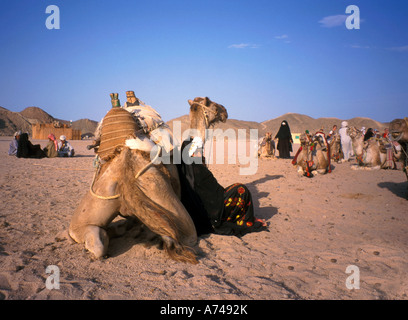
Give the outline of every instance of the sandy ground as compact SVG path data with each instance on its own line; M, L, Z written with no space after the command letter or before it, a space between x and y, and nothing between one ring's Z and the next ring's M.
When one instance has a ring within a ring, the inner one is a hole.
M94 153L85 149L88 141L72 141L78 155L74 158L34 159L18 159L7 155L10 138L0 137L0 188L1 192L0 219L0 299L121 299L162 300L219 299L234 300L317 299L408 299L408 225L406 192L407 186L405 175L400 171L355 171L350 168L351 163L335 164L332 173L310 179L299 176L289 160L260 160L256 175L239 176L239 165L211 165L210 169L223 186L237 182L246 183L253 194L257 216L266 219L269 225L269 232L253 233L240 238L213 234L200 237L196 248L199 264L191 265L171 261L163 251L154 246L149 247L135 236L136 232L132 229L122 237L111 240L108 259L94 260L81 244L74 243L65 235L73 212L90 185L94 171L93 167ZM58 266L60 273L60 289L46 289L46 280L50 276L45 269L51 265ZM347 278L356 274L359 270L360 289L348 289L346 285ZM347 266L357 266L351 273L346 273ZM47 141L32 141L45 147Z

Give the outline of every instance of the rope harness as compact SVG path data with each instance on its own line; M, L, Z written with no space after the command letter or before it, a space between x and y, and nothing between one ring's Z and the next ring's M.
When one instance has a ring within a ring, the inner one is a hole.
M209 117L208 112L213 113L215 115L219 114L217 113L218 112L211 109L211 108L199 102L194 102L197 104L202 108L202 110L204 117L207 129L209 127L210 127Z

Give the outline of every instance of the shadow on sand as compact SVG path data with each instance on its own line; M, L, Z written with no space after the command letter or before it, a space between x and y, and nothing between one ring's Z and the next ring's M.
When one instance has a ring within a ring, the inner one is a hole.
M246 184L249 190L251 191L255 214L257 218L265 219L267 221L271 218L278 213L278 209L272 206L264 207L260 207L260 199L265 198L270 196L270 193L264 191L260 192L258 190L257 185L268 181L273 180L279 179L283 177L283 175L266 175L263 177Z
M377 184L380 188L384 188L387 189L393 193L397 196L402 198L408 200L408 182L394 183L396 182L381 182Z

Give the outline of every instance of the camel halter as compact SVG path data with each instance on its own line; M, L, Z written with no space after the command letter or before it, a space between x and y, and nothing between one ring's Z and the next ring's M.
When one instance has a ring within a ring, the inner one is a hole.
M209 117L208 112L212 113L217 116L218 112L213 110L209 107L201 103L197 102L194 103L198 104L202 109L202 113L203 113L206 124L207 129L210 125L209 121Z
M211 125L215 125L210 123L208 112L213 113L216 117L218 114L218 112L213 110L209 107L199 102L193 102L195 103L201 107L202 113L203 114L206 127L206 129L210 127ZM205 137L206 132L204 132L204 139L203 144L204 146L206 139L207 141L207 137ZM209 157L211 156L212 144L212 136L211 138L211 142L210 153Z
M94 174L92 182L90 187L90 191L91 195L99 199L106 200L110 200L117 199L120 197L120 193L113 196L101 196L97 194L93 191L93 187L95 182L96 177L100 170L101 166L99 157L97 157L96 160L96 164L97 168ZM140 170L138 172L135 176L135 179L137 179L143 174L152 166L159 156L160 152L162 151L161 147L157 145L158 149L158 151L154 158L146 165Z

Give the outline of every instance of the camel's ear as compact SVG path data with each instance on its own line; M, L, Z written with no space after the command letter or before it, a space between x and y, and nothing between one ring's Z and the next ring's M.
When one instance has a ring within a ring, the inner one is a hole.
M204 100L204 102L203 102L205 106L210 106L208 105L212 102L211 101L208 97L205 97Z
M194 101L190 99L189 98L188 102L191 107Z

